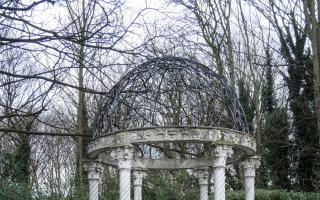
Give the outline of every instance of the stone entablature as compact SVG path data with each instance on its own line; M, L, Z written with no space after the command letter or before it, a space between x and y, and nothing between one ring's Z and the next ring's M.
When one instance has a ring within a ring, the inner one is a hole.
M234 146L241 149L245 151L247 155L255 155L256 145L254 137L248 134L235 130L217 127L205 127L171 126L167 127L152 127L137 129L125 130L106 135L96 138L91 142L89 143L87 151L90 158L96 158L98 155L100 153L110 149L114 149L118 147L131 146L135 144L146 144L168 142L176 142L201 143L213 145L218 144L222 144L227 145Z
M179 159L152 159L134 158L131 163L131 168L138 169L189 169L198 168L209 167L213 167L213 163L210 159L206 158L201 158ZM97 160L103 163L113 166L118 166L118 160L114 159L110 156L107 154L101 154Z

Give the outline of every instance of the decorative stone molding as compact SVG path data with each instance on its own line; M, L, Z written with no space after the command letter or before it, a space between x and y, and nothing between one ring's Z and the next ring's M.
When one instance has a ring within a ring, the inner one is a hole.
M215 168L220 167L225 168L226 164L226 162L227 158L231 156L233 154L233 150L232 147L225 145L218 145L214 147L213 151L213 155L214 159L213 166Z
M120 147L115 149L110 153L111 157L118 160L118 165L119 169L130 169L132 165L132 161L134 153L134 151L132 147Z
M135 170L133 173L133 178L134 194L134 200L142 200L142 186L143 178L147 175L145 171L140 169L139 170Z
M208 168L202 168L194 170L194 174L199 180L199 186L200 184L199 190L200 188L199 199L202 200L208 200L208 183L209 175Z
M137 159L135 158L132 163L132 167L134 168L141 169L195 169L199 168L212 167L213 165L212 161L207 158L200 158L180 159L158 159L154 160L148 159Z
M231 146L236 146L246 152L246 155L254 155L255 153L256 145L254 137L248 134L238 131L230 129L215 127L170 126L166 127L155 127L126 130L120 131L113 134L101 136L89 143L87 151L90 158L96 158L100 152L101 152L119 147L128 146L136 144L145 144L165 142L199 142L207 144L211 144L222 143L227 144Z
M147 173L143 170L134 170L132 176L133 174L133 184L134 186L138 185L136 186L141 186L143 181L143 178L147 176Z
M197 177L199 180L199 184L202 185L208 185L209 173L207 168L201 168L203 169L198 169L194 170L194 174L196 178Z
M123 160L119 159L118 162L118 168L121 169L130 169L132 165L132 160Z
M214 200L225 200L225 172L226 162L227 158L231 156L233 152L232 146L224 145L216 145L213 150L213 158L214 158L213 162L214 172Z
M129 160L131 160L133 158L133 154L134 152L132 147L119 147L117 148L116 148L112 150L110 155L112 155L110 156L116 159Z
M86 161L83 165L84 169L88 172L89 188L89 200L98 200L99 196L99 184L101 180L100 176L103 170L103 168L99 163L91 161Z
M101 180L100 176L103 170L103 166L100 164L96 162L92 161L85 161L83 165L84 169L88 172L88 177L89 181L92 180L96 180L100 181Z
M119 199L122 200L130 200L131 192L131 188L130 190L131 185L130 181L131 177L131 173L132 161L134 154L134 150L132 147L128 146L122 146L124 147L119 147L112 150L110 154L110 156L118 161L119 175L119 190L120 188L119 195Z
M244 177L255 177L255 171L258 167L259 169L260 163L260 158L256 156L252 157L250 157L245 159L241 164L244 170Z
M254 189L255 181L255 171L260 165L260 158L256 156L252 157L250 157L245 159L241 164L244 170L245 194L245 200L254 200L255 193Z

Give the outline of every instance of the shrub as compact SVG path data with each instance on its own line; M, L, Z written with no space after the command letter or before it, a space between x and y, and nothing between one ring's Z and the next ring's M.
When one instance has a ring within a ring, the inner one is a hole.
M256 190L255 197L255 199L260 200L316 200L320 199L320 193L314 193L294 192L290 192L282 190ZM244 198L244 192L242 191L231 191L227 192L227 199L230 200L243 200Z
M1 183L0 188L0 199L11 200L32 200L31 189L28 185L22 183L6 182L5 183Z

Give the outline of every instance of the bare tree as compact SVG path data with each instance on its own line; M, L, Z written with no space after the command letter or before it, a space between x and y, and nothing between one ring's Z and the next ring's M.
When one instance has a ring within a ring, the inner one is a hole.
M235 71L233 51L233 45L231 29L230 23L230 19L232 11L231 0L222 1L210 0L198 0L194 1L184 0L176 0L172 2L182 5L188 10L192 12L195 18L195 22L197 23L201 33L201 35L212 52L213 57L215 61L218 71L220 75L225 75L226 71L224 65L225 59L227 64L230 77L231 84L234 90L235 88Z

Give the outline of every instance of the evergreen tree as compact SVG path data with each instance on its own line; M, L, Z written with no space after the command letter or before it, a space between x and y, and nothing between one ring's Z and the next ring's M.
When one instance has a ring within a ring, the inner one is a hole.
M314 191L314 186L312 178L313 176L313 168L316 163L316 151L315 153L317 142L317 125L315 116L314 99L313 87L312 62L310 52L303 52L303 49L296 49L295 59L290 60L291 65L288 69L289 76L287 80L289 91L289 103L293 116L294 137L296 154L295 158L296 162L296 166L295 171L297 175L297 179L296 184L297 188L306 191Z
M250 96L250 92L249 88L247 84L243 78L241 78L238 83L239 87L238 89L239 91L239 98L240 104L241 104L243 109L248 123L250 133L251 132L254 130L253 124L254 114L254 107L251 101Z
M264 187L268 187L268 185L271 181L273 187L283 189L289 189L290 185L289 174L290 170L289 149L290 147L288 127L289 126L288 122L287 109L278 107L276 101L276 95L274 89L274 79L272 69L272 59L268 49L266 51L266 66L267 68L265 84L263 86L261 100L262 98L262 111L264 115L265 121L263 132L262 143L263 147L262 156L262 165L259 171L262 176L262 184Z
M275 30L277 31L281 47L281 53L288 65L287 74L283 74L284 79L288 87L289 95L288 100L289 104L289 108L292 114L292 133L290 134L292 137L294 147L293 162L295 178L293 177L295 189L306 191L315 191L314 169L317 164L316 150L318 147L317 140L318 136L317 134L318 130L315 112L314 102L313 79L313 69L312 58L307 46L307 34L306 29L300 28L299 22L296 18L296 14L293 10L288 17L288 21L285 27L281 26L278 22L278 19L275 14L277 6L273 6L271 11L273 14Z
M265 84L263 85L262 92L261 101L262 107L261 111L264 113L269 113L273 112L273 111L276 106L276 99L274 93L274 81L272 69L272 59L269 50L266 50L266 67L267 67Z
M19 138L19 144L18 144L16 152L14 156L14 162L15 164L14 169L14 173L13 177L15 182L24 184L28 185L29 183L29 179L30 175L29 166L31 150L30 141L30 136L28 135L20 135Z
M282 108L277 107L270 113L268 113L264 130L263 144L265 152L264 153L264 158L269 168L270 175L270 179L272 186L276 189L290 189L291 186L289 178L290 172L290 168L289 151L291 146L289 141L288 130L288 123L287 108Z

